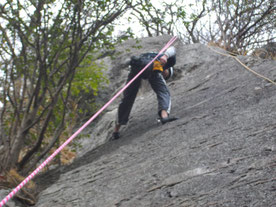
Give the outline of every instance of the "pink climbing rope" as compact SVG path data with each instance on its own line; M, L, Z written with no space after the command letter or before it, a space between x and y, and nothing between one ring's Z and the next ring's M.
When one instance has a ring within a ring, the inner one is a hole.
M96 113L81 127L69 138L52 154L37 168L11 192L1 201L0 206L0 207L4 207L5 204L25 185L40 171L66 146L85 128L105 109L133 82L134 81L152 64L155 59L174 43L177 38L178 37L172 37L170 40L163 48L154 59L145 66L135 77L131 80L118 92Z

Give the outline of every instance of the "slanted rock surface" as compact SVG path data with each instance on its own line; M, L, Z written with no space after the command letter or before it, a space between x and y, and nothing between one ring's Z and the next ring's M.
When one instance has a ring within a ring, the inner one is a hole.
M118 99L97 122L96 126L92 124L85 132L91 134L90 139L86 140L84 148L79 152L79 157L70 165L37 178L38 185L43 186L36 207L54 207L87 206L96 207L173 206L177 207L220 206L228 207L247 206L269 207L276 206L276 86L248 71L242 65L232 58L216 53L212 49L226 53L218 48L211 48L200 44L186 45L176 42L177 53L176 76L168 83L172 98L172 115L180 117L177 121L161 125L156 122L157 114L157 103L155 93L146 85L137 98L127 127L123 128L121 139L114 141L108 141L113 128ZM145 38L138 44L143 46L134 48L136 41L129 41L115 50L119 53L117 57L111 61L109 74L111 78L110 88L112 93L124 84L127 74L126 57L142 51L159 51L170 38L166 36L155 38ZM275 81L276 77L276 62L272 60L257 59L249 56L237 56L241 61L253 70Z

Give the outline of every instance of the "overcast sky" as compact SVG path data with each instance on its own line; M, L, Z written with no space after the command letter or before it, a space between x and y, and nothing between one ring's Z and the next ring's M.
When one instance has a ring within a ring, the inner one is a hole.
M121 19L119 24L120 24L115 30L115 35L117 35L121 33L122 32L126 31L126 29L130 26L132 30L136 35L138 37L142 37L147 35L147 34L143 28L138 22L137 20L130 23L125 19ZM187 13L189 15L193 12L189 5L194 4L195 4L195 0L180 0L176 2L179 4L184 4L181 6L184 6ZM150 0L151 2L154 6L162 8L162 2L165 0ZM177 0L166 0L166 3L172 3L176 1ZM126 19L130 12L129 12L125 14L124 16ZM194 6L193 8L195 8Z

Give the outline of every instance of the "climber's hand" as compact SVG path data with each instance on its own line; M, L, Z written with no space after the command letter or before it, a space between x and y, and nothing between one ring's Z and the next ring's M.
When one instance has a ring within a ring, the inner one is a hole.
M167 62L167 57L168 56L164 55L160 58L160 61L163 67Z

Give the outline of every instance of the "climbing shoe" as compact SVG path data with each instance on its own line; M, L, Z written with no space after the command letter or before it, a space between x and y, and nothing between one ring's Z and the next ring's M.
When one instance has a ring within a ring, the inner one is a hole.
M178 119L177 117L167 117L165 118L160 118L160 122L163 124L174 121Z
M113 140L116 140L120 138L120 133L118 132L113 132L112 137Z

